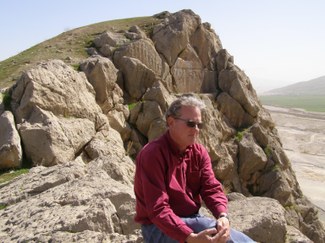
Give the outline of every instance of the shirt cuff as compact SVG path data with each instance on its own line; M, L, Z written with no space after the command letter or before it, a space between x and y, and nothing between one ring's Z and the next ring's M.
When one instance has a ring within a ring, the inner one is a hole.
M193 233L193 230L186 225L184 226L183 226L179 228L180 232L179 236L178 234L177 236L177 240L181 242L185 242L188 236L192 233Z

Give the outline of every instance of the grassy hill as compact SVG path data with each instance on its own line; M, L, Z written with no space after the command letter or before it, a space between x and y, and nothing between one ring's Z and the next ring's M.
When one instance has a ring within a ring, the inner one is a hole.
M280 107L293 108L298 108L303 109L307 111L318 112L325 112L325 96L315 96L301 95L297 96L291 95L269 95L265 96L260 96L259 98L261 101L263 105L267 105Z
M150 34L153 25L160 21L159 19L152 17L139 17L135 18L132 18L108 21L94 24L82 27L65 32L51 39L47 40L1 62L0 63L0 89L11 86L21 74L21 72L41 61L52 59L60 59L64 61L68 64L77 67L80 61L88 57L87 48L91 46L94 39L99 35L107 30L114 31L121 31L129 29L132 25L137 25L149 34Z
M263 95L275 95L306 96L314 96L312 95L319 96L325 96L325 76L323 76L307 81L300 82L280 88L274 89L264 93Z
M51 59L60 59L64 61L68 64L76 68L78 67L80 61L88 57L87 48L92 46L94 39L106 30L115 31L121 31L129 29L132 25L137 25L145 31L149 36L152 30L152 26L162 20L150 16L107 21L78 28L65 32L51 39L47 40L1 62L0 63L0 89L11 86L15 82L22 72L39 62ZM302 108L311 111L320 111L325 112L325 76L312 80L295 84L278 89L272 90L266 93L267 94L259 97L264 105L272 105L286 107Z
M304 109L308 111L325 112L325 76L324 76L307 81L299 82L291 85L276 89L271 90L265 93L259 97L263 105L267 105L283 107L290 108L299 108Z

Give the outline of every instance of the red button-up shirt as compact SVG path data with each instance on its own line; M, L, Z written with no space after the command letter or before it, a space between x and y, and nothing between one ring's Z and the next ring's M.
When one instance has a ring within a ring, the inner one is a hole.
M222 186L215 176L212 169L210 158L206 149L200 144L194 144L188 147L184 153L181 153L167 131L165 134L158 139L147 144L140 152L137 157L134 187L136 198L136 212L135 221L141 224L154 224L170 237L183 243L188 235L194 231L179 218L189 216L198 213L201 203L201 197L206 205L215 217L218 217L221 212L227 212L227 199L223 191Z

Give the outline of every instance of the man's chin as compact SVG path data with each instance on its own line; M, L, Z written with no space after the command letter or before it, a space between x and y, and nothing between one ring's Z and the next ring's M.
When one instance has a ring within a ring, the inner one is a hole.
M192 137L190 141L189 140L189 145L191 145L197 142L197 138L196 137Z

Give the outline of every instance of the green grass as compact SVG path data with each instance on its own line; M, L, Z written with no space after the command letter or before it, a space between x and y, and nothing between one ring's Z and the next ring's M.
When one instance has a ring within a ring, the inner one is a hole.
M131 111L138 103L137 101L136 103L134 103L128 104L128 109Z
M259 98L261 101L263 105L267 105L274 106L289 108L299 108L307 110L305 111L321 112L325 112L325 96L287 96L275 95L272 95L268 96L260 96Z
M264 152L268 158L271 156L272 152L271 150L273 150L268 146L264 148Z
M2 96L1 98L1 102L3 102L5 109L6 110L10 110L11 98L11 96L6 92L4 93L2 93L1 96Z
M59 59L64 61L75 68L79 65L80 61L86 59L88 56L86 49L92 45L95 38L107 30L113 31L120 30L118 31L128 30L131 26L138 25L147 35L151 35L153 25L161 21L153 17L139 17L137 18L133 18L114 20L102 22L74 29L63 33L55 37L38 44L24 51L1 62L0 63L0 88L9 87L20 77L22 72L28 69L37 63L51 59Z
M237 131L236 136L235 134L235 139L238 143L239 142L243 139L244 134L248 131L245 129Z
M9 171L3 171L1 172L0 170L0 184L4 183L5 182L9 181L20 175L25 174L29 172L29 169L23 168L25 169L21 169Z

